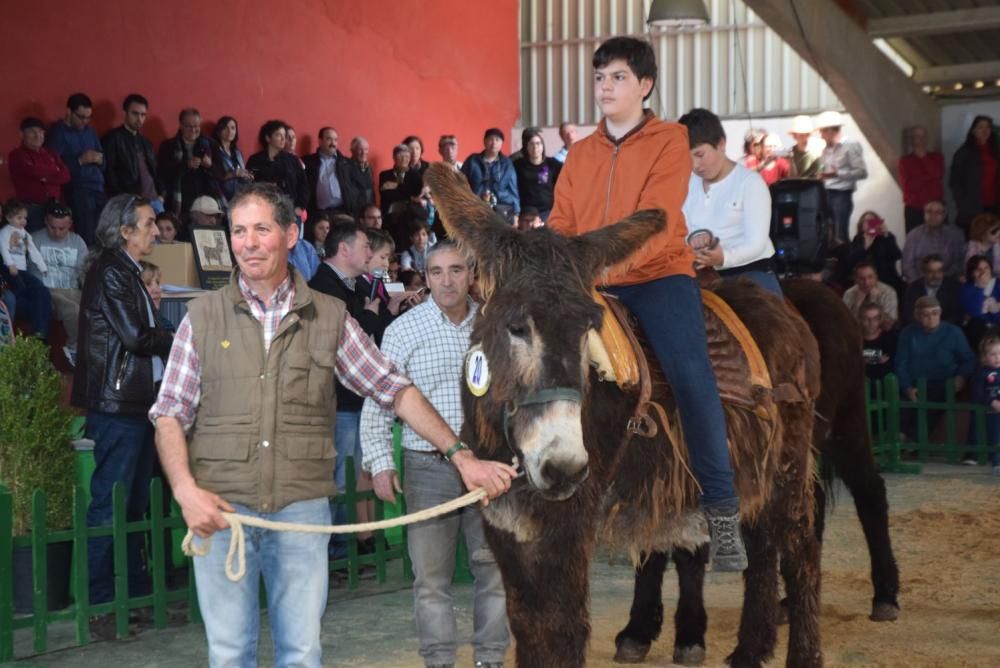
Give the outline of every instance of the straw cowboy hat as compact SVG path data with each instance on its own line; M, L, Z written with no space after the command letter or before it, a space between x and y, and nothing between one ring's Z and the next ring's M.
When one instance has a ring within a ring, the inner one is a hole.
M811 134L814 129L810 119L805 115L798 115L793 118L791 127L788 132L790 134Z
M817 129L822 129L834 127L840 127L846 124L843 117L838 111L824 111L817 117L816 125Z

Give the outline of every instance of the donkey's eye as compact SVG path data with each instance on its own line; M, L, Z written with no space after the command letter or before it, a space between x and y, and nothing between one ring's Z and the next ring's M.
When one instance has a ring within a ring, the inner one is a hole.
M523 324L510 324L507 328L510 335L518 338L527 339L529 336L529 331L528 327Z

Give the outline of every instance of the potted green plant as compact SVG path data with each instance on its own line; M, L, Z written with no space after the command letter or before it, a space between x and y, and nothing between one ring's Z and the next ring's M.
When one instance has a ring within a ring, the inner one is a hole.
M75 456L68 437L72 413L59 404L62 393L62 378L51 364L47 345L32 337L19 337L14 343L0 347L0 483L11 493L13 505L13 527L15 536L24 535L32 530L31 509L33 491L40 488L47 497L47 525L52 531L71 527ZM49 544L48 568L50 609L64 608L68 601L69 566L72 554L72 543ZM31 611L31 547L15 549L14 559L15 607L18 611Z

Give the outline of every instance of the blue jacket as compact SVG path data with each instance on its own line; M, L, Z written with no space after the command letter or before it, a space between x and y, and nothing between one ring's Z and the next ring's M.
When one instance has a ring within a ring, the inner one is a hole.
M496 195L497 203L511 206L516 214L520 212L520 200L518 191L516 174L512 163L508 157L500 153L496 160L491 163L485 162L484 153L477 153L469 156L463 164L462 171L469 181L472 190L476 195L481 196L489 189Z
M982 313L983 304L988 297L993 297L995 301L1000 301L1000 278L994 282L994 287L992 293L988 295L982 289L971 283L962 284L960 288L959 299L963 314L975 319L981 320L989 324L995 324L1000 323L1000 313Z
M63 161L67 166L71 174L70 187L104 192L104 181L103 166L94 164L80 165L78 159L81 154L88 150L94 150L103 153L104 149L94 129L88 125L78 130L73 128L64 121L60 120L54 124L47 133L45 143L47 147L59 154Z
M916 386L918 379L943 380L957 376L968 377L975 369L977 360L960 327L947 322L942 322L933 332L926 332L920 324L912 324L903 328L898 340L895 364L895 371L902 391Z

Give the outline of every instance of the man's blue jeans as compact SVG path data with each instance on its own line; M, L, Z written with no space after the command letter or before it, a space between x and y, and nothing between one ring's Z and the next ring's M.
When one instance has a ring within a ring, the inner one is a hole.
M94 441L95 468L91 481L91 501L87 514L88 527L111 525L112 519L112 490L115 483L120 483L124 489L126 518L129 522L142 520L147 509L153 464L156 457L152 424L143 416L129 416L92 411L87 413L86 436ZM113 542L110 536L90 538L88 545L90 603L110 602L114 597ZM129 594L133 596L148 594L149 585L141 555L144 533L129 533L127 541Z
M673 390L678 406L692 470L703 491L701 502L704 507L730 511L739 509L728 449L726 424L715 376L709 360L702 302L698 286L690 276L674 275L637 285L613 287L609 289L637 318Z
M851 217L853 210L853 197L854 191L848 190L839 190L827 189L827 199L832 215L836 233L838 239L846 243L850 243L852 236L850 232Z
M343 493L346 489L346 471L347 457L353 457L355 480L360 476L362 455L359 430L361 413L357 411L337 411L334 432L334 439L336 451L334 478L337 494ZM335 559L347 557L347 534L332 534L330 540L330 558ZM333 524L347 524L347 504L338 503L333 505Z
M458 638L455 612L451 590L459 531L464 535L474 581L473 616L473 661L487 663L502 663L509 641L503 580L493 554L485 541L480 507L476 504L442 516L411 525L407 533L408 550L413 564L415 620L421 655L426 665L449 665L455 663ZM454 499L465 493L462 481L453 464L436 455L406 451L404 490L408 511L414 513Z
M48 335L49 325L53 308L51 294L40 279L27 271L19 271L16 276L11 276L5 266L2 274L8 283L13 300L5 300L12 318L26 318L30 320L33 335L39 338L46 339Z
M97 224L100 213L106 203L107 198L103 192L84 187L71 187L68 192L71 207L73 211L73 224L77 232L90 247L94 243Z
M239 582L231 582L225 574L225 562L232 530L227 529L213 534L208 555L194 559L197 595L209 645L209 664L214 668L256 666L260 625L259 580L263 576L276 666L320 667L322 663L320 635L321 621L326 605L328 588L327 534L275 531L244 526L245 538L246 574ZM274 513L260 513L238 504L233 504L237 513L275 521L321 525L331 524L328 499L324 497L292 503ZM196 545L202 546L201 539L195 538Z

